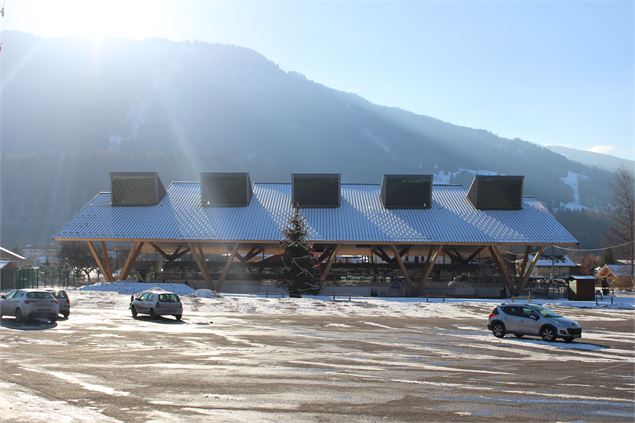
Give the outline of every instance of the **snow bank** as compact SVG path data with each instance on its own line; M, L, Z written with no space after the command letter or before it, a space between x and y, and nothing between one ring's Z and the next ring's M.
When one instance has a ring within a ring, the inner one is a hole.
M203 298L216 298L221 296L217 294L217 293L209 289L199 289L195 291L190 295L193 296Z
M121 281L111 283L105 282L101 282L90 285L83 286L78 289L85 291L116 292L120 294L132 294L151 289L160 289L172 292L181 295L188 295L194 292L192 288L184 284L158 283L153 283L131 282Z

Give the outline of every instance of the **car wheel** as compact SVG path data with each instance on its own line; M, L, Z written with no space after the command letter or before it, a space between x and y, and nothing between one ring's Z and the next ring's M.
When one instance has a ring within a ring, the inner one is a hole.
M56 315L52 316L49 319L51 323L55 323L58 319L58 316Z
M66 312L62 313L62 314L64 318L68 318L70 314L70 312Z
M135 306L131 306L131 311L132 317L136 317L138 313L137 312Z
M516 333L515 335L514 333L515 337L520 338L521 338L525 335L524 334L520 334Z
M182 316L181 314L176 314L178 315L174 315L174 316L177 321L181 320Z
M151 308L149 312L150 316L152 320L156 320L158 316L155 313L154 309Z
M568 343L569 343L573 342L574 338L572 337L563 337L563 340Z
M15 315L16 321L21 322L25 319L24 318L22 314L22 312L18 307L15 311Z
M503 324L499 322L495 322L492 326L492 332L494 336L498 338L502 338L504 337L506 333L505 328Z
M550 326L546 326L541 329L541 330L540 334L543 340L549 342L554 342L556 339L556 330L554 327Z

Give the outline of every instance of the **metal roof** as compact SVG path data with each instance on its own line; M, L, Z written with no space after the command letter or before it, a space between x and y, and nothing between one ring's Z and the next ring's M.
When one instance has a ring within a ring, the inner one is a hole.
M466 197L466 191L462 186L446 185L434 185L432 207L428 209L386 209L381 202L380 184L341 184L341 206L337 208L309 208L301 210L309 229L309 238L314 241L353 243L379 243L420 244L433 243L456 244L525 244L544 245L577 243L576 239L562 227L540 202L532 198L523 198L523 208L519 210L477 210ZM99 193L61 228L53 237L57 239L153 240L264 241L274 242L282 239L282 232L292 211L291 184L255 183L253 189L253 196L249 206L228 208L216 207L201 207L199 182L173 182L159 205L139 207L112 207L110 193Z

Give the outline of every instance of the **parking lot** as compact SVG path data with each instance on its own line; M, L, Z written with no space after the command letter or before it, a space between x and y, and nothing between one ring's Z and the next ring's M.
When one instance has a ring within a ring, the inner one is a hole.
M3 317L0 329L0 412L3 421L273 421L508 421L633 421L635 402L635 311L629 310L555 308L584 326L583 338L571 344L545 342L536 338L495 338L484 327L494 302L415 302L393 303L376 299L335 302L324 299L204 298L184 297L184 318L179 323L170 317L154 321L144 316L133 320L127 308L129 295L72 291L72 316L52 324L44 322L17 323L12 317Z

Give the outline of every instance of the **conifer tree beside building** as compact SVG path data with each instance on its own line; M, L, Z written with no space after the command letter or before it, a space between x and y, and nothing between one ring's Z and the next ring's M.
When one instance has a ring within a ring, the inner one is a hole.
M292 215L288 221L288 225L283 231L284 239L281 243L284 250L282 261L284 267L285 279L281 284L288 288L290 296L298 296L304 293L316 294L319 290L319 276L316 270L314 259L312 254L313 250L312 246L308 241L308 232L306 224L297 205L294 205Z

